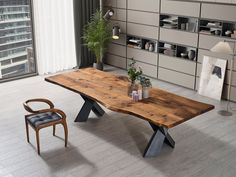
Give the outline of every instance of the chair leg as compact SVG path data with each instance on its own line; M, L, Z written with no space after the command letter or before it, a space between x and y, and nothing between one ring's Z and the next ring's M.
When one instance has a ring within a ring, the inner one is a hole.
M63 127L64 127L65 139L65 147L67 147L68 139L68 130L66 121L62 123Z
M29 144L29 128L28 123L26 117L25 119L26 131L27 141Z
M38 155L40 155L40 147L39 134L39 130L36 130L36 135L37 147Z
M56 129L56 125L53 125L53 136L55 136Z

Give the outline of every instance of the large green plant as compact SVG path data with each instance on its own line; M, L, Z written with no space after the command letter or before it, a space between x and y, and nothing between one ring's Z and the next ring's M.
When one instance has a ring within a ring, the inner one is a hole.
M85 25L83 36L84 41L90 51L91 51L95 54L96 58L96 63L100 63L104 62L102 60L105 53L108 45L111 40L112 36L112 30L111 26L108 21L105 20L102 15L102 12L97 10L96 13L93 14L90 20L86 26Z

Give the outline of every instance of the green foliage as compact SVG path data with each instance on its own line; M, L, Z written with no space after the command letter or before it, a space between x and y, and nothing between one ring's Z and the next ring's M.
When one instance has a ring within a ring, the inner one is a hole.
M139 76L138 79L139 80L141 85L143 86L141 87L151 87L152 85L150 79L144 76Z
M112 38L112 28L110 24L105 20L103 19L102 12L101 12L97 10L95 14L93 14L89 22L88 23L85 27L83 33L83 37L82 37L84 40L86 46L87 44L88 49L94 53L96 57L96 61L97 63L101 63L104 55L106 51L108 45Z
M141 68L139 67L138 69L135 65L136 62L133 60L132 61L129 65L128 74L130 80L133 84L138 78L138 77L142 75L142 73L143 73Z

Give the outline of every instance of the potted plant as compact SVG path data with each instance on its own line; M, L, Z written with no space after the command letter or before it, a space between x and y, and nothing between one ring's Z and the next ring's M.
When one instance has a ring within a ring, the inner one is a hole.
M140 67L136 67L135 64L136 62L132 59L131 63L129 65L128 72L128 76L131 83L128 90L128 95L131 95L133 90L137 90L138 88L138 87L135 82L142 74L143 73L141 68Z
M142 97L145 98L149 98L149 90L152 86L150 79L146 77L142 76L141 76L138 78L142 87Z
M95 14L93 14L90 20L86 26L85 26L83 34L83 37L85 44L91 52L92 51L95 55L96 59L96 63L93 65L96 69L103 70L103 58L106 51L108 45L112 38L112 30L111 26L108 21L105 20L102 15L102 12L97 10Z

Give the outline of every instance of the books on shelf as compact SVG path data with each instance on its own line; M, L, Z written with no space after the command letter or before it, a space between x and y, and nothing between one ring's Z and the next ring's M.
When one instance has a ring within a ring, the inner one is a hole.
M141 46L139 46L131 44L127 44L127 46L132 48L141 49Z
M173 17L166 18L162 20L164 22L173 24L177 24L178 22L178 17L172 16Z
M129 39L129 42L138 44L141 43L141 40L137 39Z

